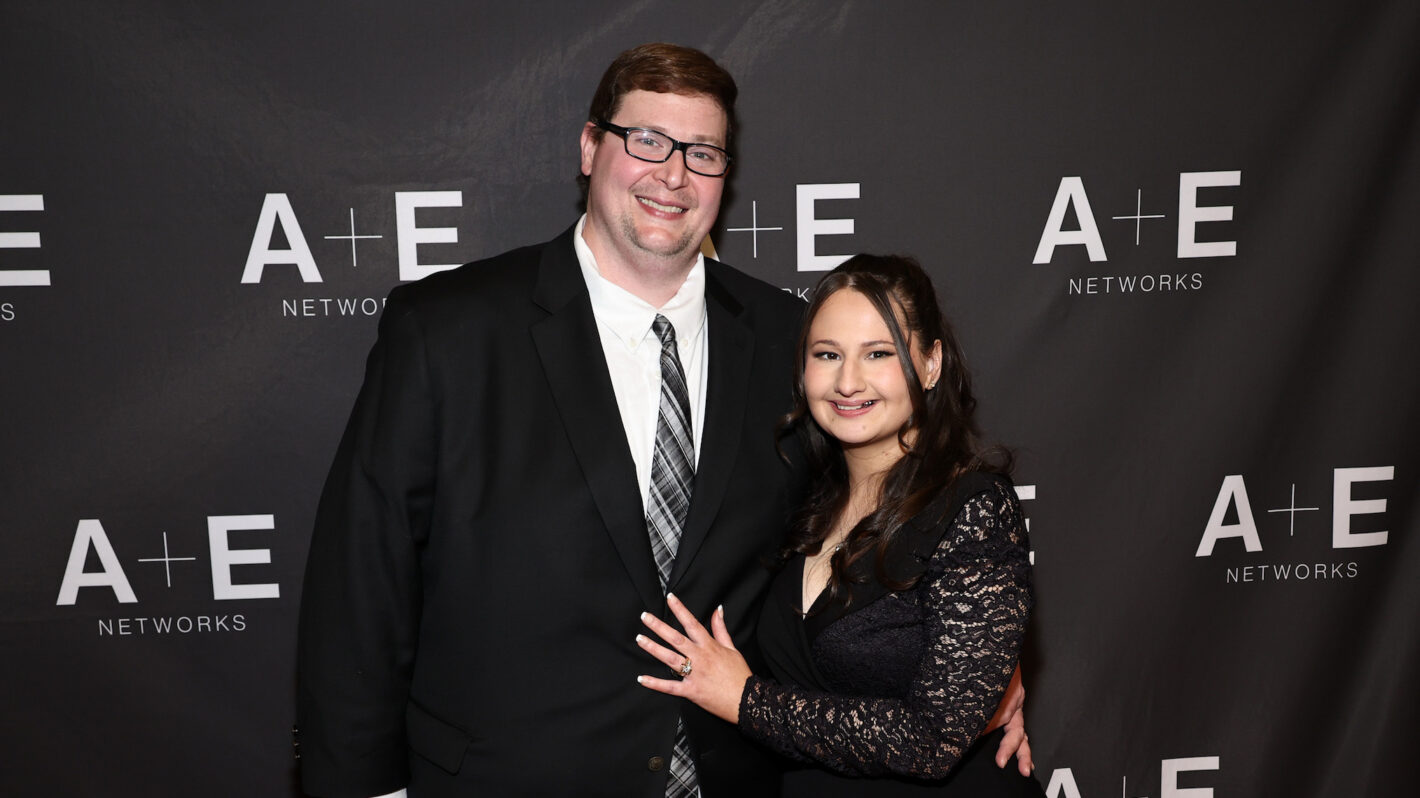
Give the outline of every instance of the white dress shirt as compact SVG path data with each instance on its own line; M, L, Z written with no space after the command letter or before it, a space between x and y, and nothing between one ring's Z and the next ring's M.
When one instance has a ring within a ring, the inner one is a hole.
M578 222L573 242L587 287L626 437L635 466L643 508L648 495L661 388L660 342L651 326L657 314L665 316L675 329L677 349L688 388L695 453L698 462L703 427L708 356L707 314L704 297L705 271L703 255L698 253L694 264L678 292L659 309L603 278L592 253L582 237L585 216Z

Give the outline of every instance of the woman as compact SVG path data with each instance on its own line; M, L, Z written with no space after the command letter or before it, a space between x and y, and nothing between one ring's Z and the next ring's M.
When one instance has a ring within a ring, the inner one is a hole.
M978 440L969 375L926 273L910 258L858 255L822 279L809 306L798 349L802 369L786 428L801 437L815 482L791 529L784 560L760 619L758 638L775 680L754 676L727 634L722 608L714 611L709 632L672 596L667 599L685 634L646 613L641 619L666 645L638 635L640 646L684 677L674 680L639 677L644 686L689 699L785 756L812 765L786 774L785 795L1044 795L1037 781L991 762L997 734L980 737L1016 666L1032 596L1023 517L1007 477L1009 455L994 465Z

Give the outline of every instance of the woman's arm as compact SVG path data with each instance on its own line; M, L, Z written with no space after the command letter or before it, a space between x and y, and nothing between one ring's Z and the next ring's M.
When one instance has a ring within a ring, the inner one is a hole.
M891 699L847 696L790 688L754 677L748 679L739 709L739 724L746 734L780 752L839 772L863 775L892 773L929 778L943 778L985 727L1014 671L1032 601L1024 530L1020 509L1008 487L1000 486L971 498L952 522L916 590L922 595L932 640L905 699Z

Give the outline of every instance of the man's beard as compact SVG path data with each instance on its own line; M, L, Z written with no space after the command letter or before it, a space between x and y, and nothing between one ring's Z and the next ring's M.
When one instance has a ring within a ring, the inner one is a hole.
M637 249L664 259L675 258L682 255L689 249L693 247L698 247L698 242L693 240L694 235L693 231L687 231L677 240L668 247L660 247L654 248L646 244L641 238L633 220L629 215L625 215L620 219L622 236Z

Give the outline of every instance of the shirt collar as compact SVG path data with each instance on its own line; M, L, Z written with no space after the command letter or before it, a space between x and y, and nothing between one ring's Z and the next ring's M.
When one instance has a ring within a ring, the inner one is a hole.
M695 344L703 329L706 317L704 255L697 253L694 265L676 294L662 308L657 308L602 277L593 254L582 237L585 213L577 223L574 236L574 247L597 321L633 349L649 335L656 314L665 315L675 329L679 349Z

